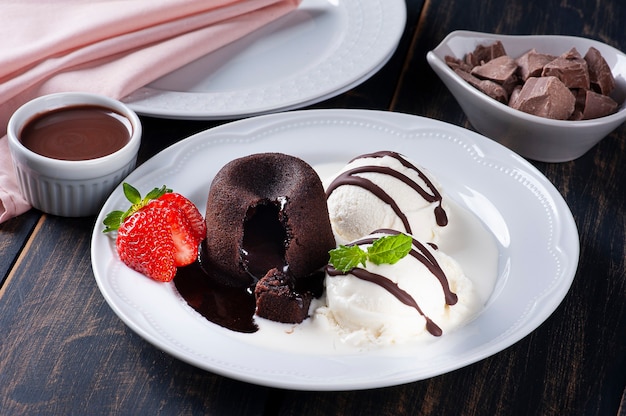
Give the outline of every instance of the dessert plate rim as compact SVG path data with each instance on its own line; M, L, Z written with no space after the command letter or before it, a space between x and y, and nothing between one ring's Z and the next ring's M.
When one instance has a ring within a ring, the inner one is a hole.
M124 97L122 101L139 114L165 118L208 120L232 119L300 108L334 97L364 82L385 65L397 48L406 24L406 4L400 0L353 0L337 2L324 0L303 0L296 10L244 37L174 71Z
M305 110L254 117L230 123L207 130L174 144L140 166L125 179L143 192L165 184L189 197L203 213L211 179L223 164L236 157L267 151L280 151L300 157L314 166L330 162L344 163L356 155L379 150L394 150L404 154L431 171L454 200L475 214L496 239L499 251L498 282L482 313L466 325L435 340L407 348L392 346L384 348L349 352L326 345L318 351L288 349L291 326L275 344L256 343L255 339L212 324L191 309L178 294L173 283L157 283L125 267L118 259L112 238L102 233L102 221L107 212L125 206L121 186L117 187L103 206L93 229L91 253L94 276L102 295L112 309L125 324L154 346L197 367L239 380L273 387L304 390L353 390L397 385L433 377L468 365L497 353L514 344L534 330L551 315L567 294L577 269L579 250L578 232L571 211L558 191L537 169L514 152L479 134L447 123L408 114L367 110ZM303 327L292 332L305 336Z

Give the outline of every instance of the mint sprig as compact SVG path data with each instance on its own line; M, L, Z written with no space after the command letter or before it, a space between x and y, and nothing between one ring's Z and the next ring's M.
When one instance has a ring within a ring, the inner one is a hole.
M376 240L367 250L369 260L375 264L394 264L404 257L410 252L412 245L412 237L401 233L396 235L382 237Z
M361 264L365 266L368 260L377 265L384 264L394 264L404 257L410 252L412 245L412 237L408 235L400 233L400 234L386 236L376 239L370 247L365 251L356 245L350 246L341 245L337 248L329 251L330 257L329 263L336 269L342 272L347 272Z
M130 184L123 182L123 193L131 204L130 208L125 211L116 210L108 213L102 223L106 226L102 233L117 231L125 219L145 206L151 201L159 198L163 195L173 191L164 185L160 188L155 188L146 194L146 196L142 198L140 192Z
M330 264L332 264L335 269L345 272L354 268L361 264L365 266L367 258L367 253L358 246L349 246L341 245L337 248L329 251L330 257Z

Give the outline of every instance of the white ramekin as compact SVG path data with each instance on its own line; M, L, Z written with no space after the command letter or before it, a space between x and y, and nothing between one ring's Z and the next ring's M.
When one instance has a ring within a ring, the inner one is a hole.
M124 104L108 97L91 93L70 92L47 95L37 98L21 106L10 118L7 129L10 150L21 193L33 207L50 214L67 217L78 217L95 215L114 188L134 169L142 135L142 128L138 116ZM132 128L131 137L127 144L119 150L109 155L95 159L75 161L61 160L45 157L26 148L19 140L19 134L25 124L35 116L48 111L78 105L94 105L110 109L124 116L130 121Z

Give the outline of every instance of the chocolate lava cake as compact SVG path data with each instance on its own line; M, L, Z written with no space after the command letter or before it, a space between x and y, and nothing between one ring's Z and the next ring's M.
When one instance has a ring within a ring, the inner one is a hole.
M299 158L279 153L262 153L239 158L228 163L217 173L210 187L206 210L207 240L202 252L204 266L216 271L221 283L228 286L245 287L254 286L272 270L271 291L262 291L263 295L280 297L276 302L269 302L285 310L285 316L281 317L274 311L266 313L273 320L283 322L301 322L304 318L300 315L296 321L283 301L305 306L294 292L299 279L306 279L327 264L330 250L336 247L330 223L323 186L319 177L312 167ZM260 309L257 296L257 314L264 317L263 304L268 304L267 296ZM275 290L278 286L284 286L283 290ZM281 279L276 279L277 271Z

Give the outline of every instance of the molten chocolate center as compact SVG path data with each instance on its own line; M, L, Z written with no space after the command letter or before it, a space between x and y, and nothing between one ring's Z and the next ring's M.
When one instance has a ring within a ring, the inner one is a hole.
M261 204L249 208L244 228L241 257L245 268L253 277L255 281L261 278L271 269L285 270L286 266L285 257L287 234L280 217L282 215L280 207L275 203L269 202L265 204Z

